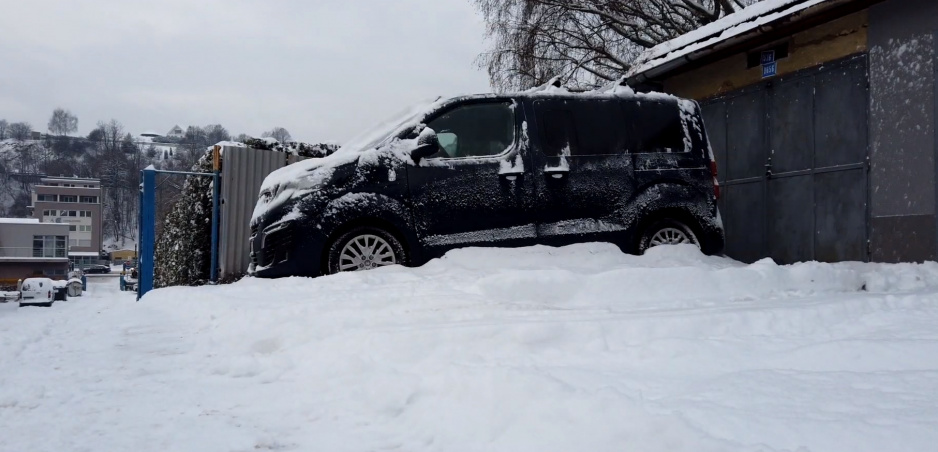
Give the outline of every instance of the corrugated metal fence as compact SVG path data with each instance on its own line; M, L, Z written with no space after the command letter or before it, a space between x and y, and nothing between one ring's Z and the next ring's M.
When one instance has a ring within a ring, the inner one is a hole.
M220 226L219 259L220 276L222 279L246 273L250 260L249 240L250 234L250 221L262 182L271 172L302 159L296 156L280 152L238 147L223 147L222 157Z

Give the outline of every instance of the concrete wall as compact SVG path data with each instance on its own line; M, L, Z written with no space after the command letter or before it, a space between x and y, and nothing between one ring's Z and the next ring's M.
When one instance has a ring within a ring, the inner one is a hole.
M16 280L39 274L47 274L51 275L55 272L59 273L58 278L64 278L68 269L68 261L67 257L36 259L32 258L33 235L53 235L68 236L68 226L63 224L35 223L0 223L0 284L6 284L15 283ZM14 253L9 252L15 247Z
M936 116L935 33L938 29L938 3L934 0L889 0L871 7L869 35L870 59L870 77L871 239L873 260L887 262L934 260L938 255L938 230L936 226L936 148L935 125Z
M0 223L0 247L7 248L25 248L32 249L34 235L56 235L67 236L69 231L68 225L64 224L46 223Z
M795 34L786 40L778 41L764 46L750 49L754 51L787 41L789 45L789 57L778 60L778 75L783 75L858 53L866 52L867 48L867 31L869 20L868 11L864 10ZM699 100L730 92L762 81L762 66L747 69L747 53L740 53L698 69L674 76L664 81L664 91L680 96Z
M7 285L15 284L16 280L23 279L34 276L47 276L53 279L66 279L69 266L67 259L55 261L25 261L13 262L0 259L0 285L9 286Z

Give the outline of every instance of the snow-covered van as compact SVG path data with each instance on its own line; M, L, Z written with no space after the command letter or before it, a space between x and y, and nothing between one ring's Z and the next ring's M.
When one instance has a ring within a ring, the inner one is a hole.
M28 278L24 280L20 289L20 305L28 305L33 304L38 305L51 306L54 301L54 294L55 290L53 286L53 281L48 278Z
M251 221L251 274L263 277L308 276L367 269L393 264L418 265L449 250L469 246L520 246L543 244L556 246L589 241L613 242L626 252L638 253L660 244L693 243L709 254L723 251L724 233L717 206L719 191L716 168L697 103L662 94L636 94L626 87L613 85L601 90L578 94L550 86L518 94L469 96L423 103L349 142L327 157L302 161L273 172L263 182Z

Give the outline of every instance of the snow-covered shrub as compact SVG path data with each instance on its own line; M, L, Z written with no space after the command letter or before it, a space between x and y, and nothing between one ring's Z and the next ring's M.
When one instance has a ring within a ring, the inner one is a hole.
M334 143L322 143L312 144L301 142L291 141L283 143L271 138L248 138L241 141L248 146L255 149L269 150L288 153L302 157L313 158L320 158L331 154L337 150L339 146Z
M156 239L154 259L154 287L162 287L180 285L200 285L205 283L209 278L211 253L212 178L201 176L186 176L179 199L164 220L161 234ZM194 172L212 172L212 155L210 147L190 170Z

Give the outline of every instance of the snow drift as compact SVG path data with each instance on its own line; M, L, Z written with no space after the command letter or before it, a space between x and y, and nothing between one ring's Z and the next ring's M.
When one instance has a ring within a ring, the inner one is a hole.
M62 450L217 451L279 450L600 451L929 451L938 441L938 264L801 264L781 267L765 260L748 266L723 258L702 256L694 247L661 247L640 258L623 254L609 244L583 244L564 248L462 249L417 269L397 267L313 279L247 280L228 286L162 289L149 293L140 303L108 286L94 286L79 302L58 303L52 309L24 308L0 316L0 450L58 451Z

